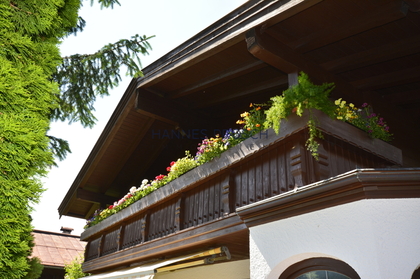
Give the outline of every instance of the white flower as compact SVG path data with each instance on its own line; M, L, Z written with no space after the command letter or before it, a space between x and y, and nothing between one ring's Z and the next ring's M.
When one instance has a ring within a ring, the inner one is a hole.
M142 185L146 185L148 182L147 178L146 180L145 178L142 182Z
M132 187L131 187L129 191L131 195L135 195L134 194L137 190L138 189L134 186Z

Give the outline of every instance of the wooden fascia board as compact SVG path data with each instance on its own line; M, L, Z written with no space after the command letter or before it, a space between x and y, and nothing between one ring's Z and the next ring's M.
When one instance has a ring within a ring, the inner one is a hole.
M209 27L180 46L154 63L144 69L145 77L138 79L138 87L149 87L175 74L180 72L184 69L196 64L243 40L246 31L253 27L261 25L270 26L274 24L290 17L322 1L323 0L305 0L283 1L279 0L269 1L250 1ZM245 7L245 5L250 5L250 7Z
M77 189L86 182L86 181L93 171L94 167L98 164L101 158L121 125L125 117L127 116L131 109L134 109L135 99L136 81L134 78L128 87L119 103L113 113L95 145L82 167L60 205L58 211L60 216L67 214L71 205L71 200L77 196Z
M277 196L246 206L237 209L237 213L249 228L251 227L327 208L364 199L403 198L420 198L420 169L359 169L338 176L333 178L302 187L290 192Z
M160 257L171 252L188 247L193 247L199 244L202 245L215 239L220 239L221 243L225 235L247 230L247 228L240 218L235 214L231 214L230 216L207 223L197 227L193 227L168 236L143 243L108 255L101 256L100 258L83 263L83 268L84 272L90 272L102 269L111 269L115 266L126 264L128 265L134 262L138 262L152 258Z

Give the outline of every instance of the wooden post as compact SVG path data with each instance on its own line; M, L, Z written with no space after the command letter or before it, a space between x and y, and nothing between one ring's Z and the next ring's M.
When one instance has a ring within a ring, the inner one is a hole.
M298 84L298 72L291 72L293 73L288 73L288 83L289 87L291 87Z

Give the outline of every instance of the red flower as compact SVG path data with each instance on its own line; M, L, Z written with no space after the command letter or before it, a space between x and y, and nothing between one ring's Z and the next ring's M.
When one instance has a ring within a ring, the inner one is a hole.
M165 176L166 175L161 175L163 174L157 176L156 175L155 180L159 181L163 179Z
M113 209L114 205L111 205L107 208L109 209Z
M170 166L172 166L177 162L174 161L173 160L170 164Z
M295 113L297 111L297 107L296 107L292 109L292 113Z
M166 169L169 173L171 171L171 167L167 167Z

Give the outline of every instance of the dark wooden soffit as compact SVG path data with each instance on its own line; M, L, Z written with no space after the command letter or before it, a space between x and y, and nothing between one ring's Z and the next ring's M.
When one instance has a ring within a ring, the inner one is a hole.
M420 169L361 169L349 172L331 179L312 184L278 196L237 209L238 214L248 227L254 226L303 214L310 212L364 199L416 198L420 198Z
M118 121L122 118L129 112L126 108L134 105L135 98L133 98L133 93L136 88L136 80L133 79L124 94L103 131L76 178L65 196L58 209L59 215L67 215L71 209L72 205L71 202L77 194L77 190L85 181L88 176L93 172L94 166L98 164L101 156L106 150L104 147L108 146L116 132L114 128L118 127Z

